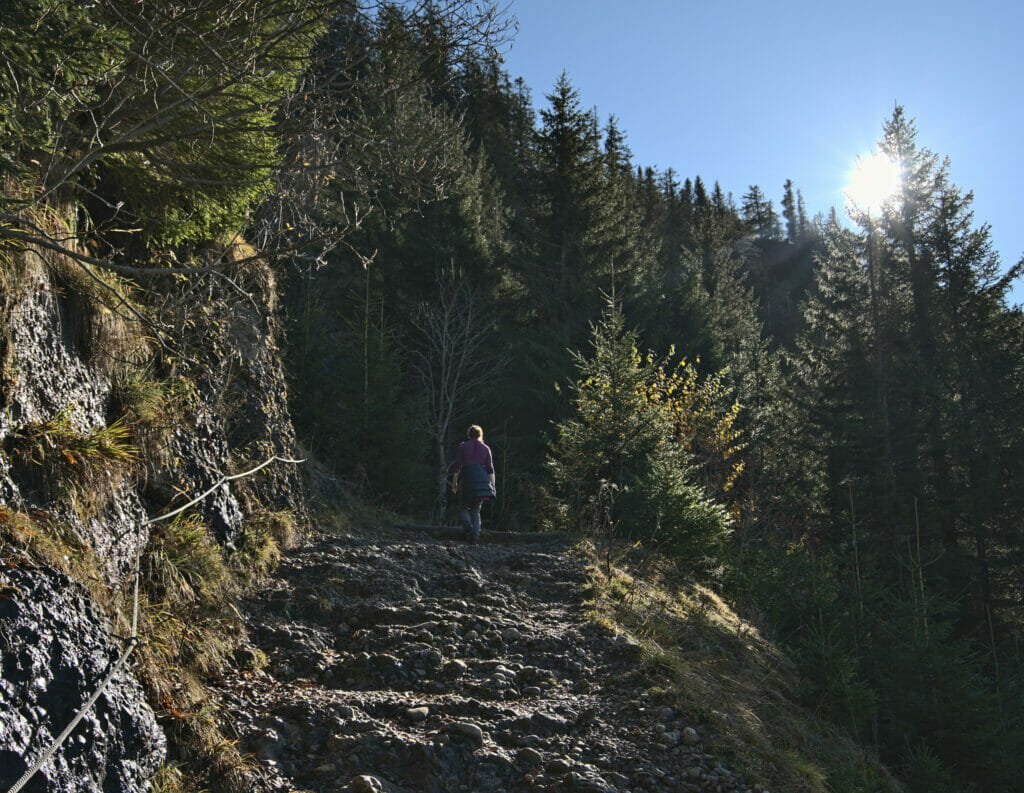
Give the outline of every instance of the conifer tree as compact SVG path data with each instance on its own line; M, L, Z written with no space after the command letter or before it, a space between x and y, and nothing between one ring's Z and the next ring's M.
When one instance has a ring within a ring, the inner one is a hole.
M993 570L1004 569L1007 550L1020 548L1017 490L999 484L1019 471L1020 434L1015 413L992 409L994 404L1021 399L1020 383L1012 373L1021 360L1019 312L1008 310L1004 297L1020 265L1004 275L990 248L988 227L974 228L968 195L949 183L949 165L918 144L914 126L899 107L885 126L878 149L900 169L900 187L879 209L851 208L859 233L846 232L833 218L826 230L826 249L793 359L795 407L807 428L800 454L820 472L816 526L840 566L850 565L848 537L853 526L863 545L858 564L859 622L887 621L902 608L914 613L915 656L912 662L884 642L877 624L856 628L865 658L863 672L880 698L885 745L897 736L917 735L942 768L942 779L954 790L985 777L998 790L1011 755L1006 742L1017 740L1011 732L996 735L982 726L999 717L982 680L969 671L972 655L988 659L993 674L998 667L1001 637L1008 628L997 607L1007 580ZM980 739L968 770L950 732L924 726L974 722ZM849 620L837 609L830 619Z
M807 239L810 231L810 224L808 220L804 199L801 191L797 190L797 222L796 226L797 234L797 239L802 241Z
M560 306L596 287L595 277L600 263L594 253L607 231L603 197L604 166L596 117L593 112L582 109L578 92L572 85L567 74L563 72L548 98L551 108L542 111L538 142L540 202L538 227L542 235L538 276L543 287L534 294L538 302L549 303L550 316L562 316L568 340L580 330L578 312L564 312Z
M743 203L741 209L741 217L746 227L762 242L774 241L777 237L778 218L771 201L766 198L758 185L751 185L748 192L743 196Z
M607 218L607 232L594 254L599 260L600 281L604 281L606 294L634 302L639 301L641 293L651 288L656 261L657 243L652 232L644 222L640 197L632 173L631 153L613 115L605 128L604 158L605 162L604 209L602 214Z
M727 407L723 417L716 400L720 390L714 385L700 390L696 377L666 373L667 361L656 361L653 354L642 355L637 349L635 332L627 330L621 309L614 304L607 307L600 322L592 327L592 355L575 354L578 376L570 389L574 412L558 424L548 463L568 522L583 530L609 530L632 538L655 538L697 566L704 558L717 559L729 529L727 512L694 482L697 438L717 438L717 451L706 461L709 472L719 460L734 453L735 436L730 432L735 411Z
M792 180L787 179L784 185L784 193L782 201L783 211L783 215L786 225L786 240L791 244L795 245L799 241L797 207L794 197Z

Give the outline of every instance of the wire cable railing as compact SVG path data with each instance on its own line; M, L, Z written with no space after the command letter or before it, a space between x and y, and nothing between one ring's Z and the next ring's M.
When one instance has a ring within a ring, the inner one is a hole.
M127 662L130 656L140 643L137 630L138 624L138 605L140 560L141 548L136 555L133 577L134 581L131 633L127 640L128 644L110 670L63 731L55 738L41 755L9 789L6 793L18 793L28 782L53 756L79 723L85 717L106 688ZM291 464L302 464L306 459L299 460L272 455L268 460L253 468L241 473L222 477L218 482L184 505L160 516L149 518L142 523L143 527L175 516L198 503L228 482L251 476L276 461Z

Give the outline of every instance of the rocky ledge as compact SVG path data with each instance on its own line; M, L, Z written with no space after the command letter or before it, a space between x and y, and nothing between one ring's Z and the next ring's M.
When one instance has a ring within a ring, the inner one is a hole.
M510 543L493 534L476 547L401 530L379 530L364 536L318 535L286 561L269 587L248 604L246 617L255 646L248 650L255 669L227 677L217 685L223 725L261 765L266 791L366 792L631 791L635 793L760 793L760 788L718 764L701 729L662 702L643 671L638 645L587 620L584 609L585 569L563 543Z

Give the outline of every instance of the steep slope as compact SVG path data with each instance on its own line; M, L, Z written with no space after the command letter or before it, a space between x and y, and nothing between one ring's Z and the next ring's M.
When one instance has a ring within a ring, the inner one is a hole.
M358 791L626 791L761 791L715 761L698 729L653 693L635 642L587 618L585 561L559 537L528 543L495 535L478 547L410 531L378 529L360 534L318 534L284 563L268 588L247 605L246 621L257 646L270 659L264 669L225 677L217 688L224 724L232 727L243 748L262 759L267 790Z

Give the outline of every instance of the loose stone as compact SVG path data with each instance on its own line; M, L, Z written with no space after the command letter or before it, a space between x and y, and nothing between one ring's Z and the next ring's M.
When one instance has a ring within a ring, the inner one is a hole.
M543 761L543 756L536 750L528 747L519 750L517 753L517 759L525 765L532 768L540 765Z
M449 731L468 738L471 744L478 747L482 746L484 742L483 731L478 725L468 722L455 722L450 725Z

